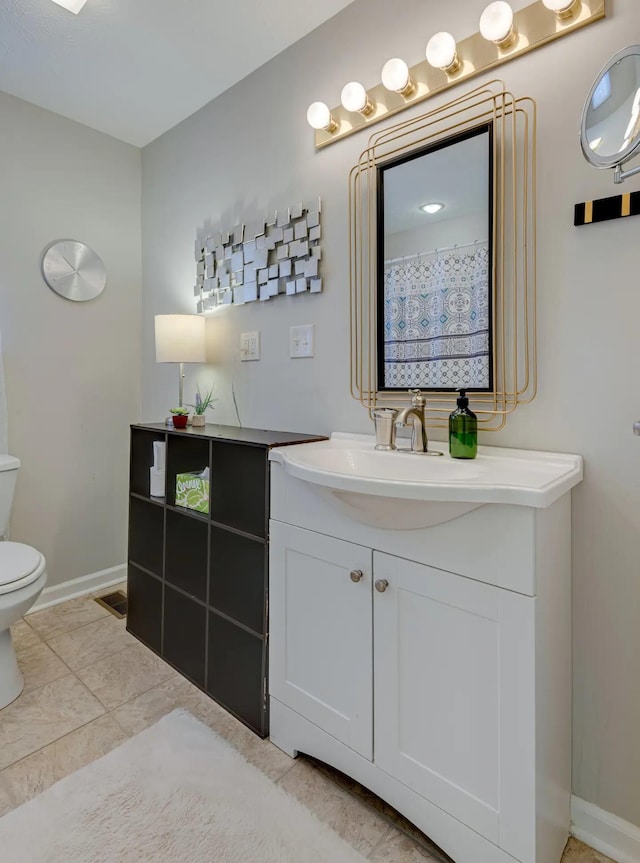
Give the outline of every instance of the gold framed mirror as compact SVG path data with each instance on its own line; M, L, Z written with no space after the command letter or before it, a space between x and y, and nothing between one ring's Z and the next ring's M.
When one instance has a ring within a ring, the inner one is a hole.
M473 406L483 430L499 430L516 407L533 399L537 389L536 314L536 106L531 98L517 98L505 89L502 81L492 81L433 111L374 134L350 174L351 391L367 409L408 404L410 387L388 386L384 376L391 357L385 348L385 308L393 298L384 295L384 264L388 259L383 225L379 220L385 169L410 163L416 156L445 150L448 142L458 143L481 138L482 130L491 130L489 153L490 210L487 220L486 336L492 348L481 351L487 362L486 386L470 386L460 365L450 364L449 374L433 381L426 372L420 381L409 380L428 392L427 419L430 427L445 427L454 402L454 390L465 385L474 391ZM474 342L471 330L455 332L456 326L451 333L433 331L445 348L443 354L417 356L413 346L398 359L440 364L466 341L467 354L462 363L471 359L478 342ZM421 276L405 285L405 297L420 292L429 307L429 293L443 288L426 285ZM471 294L453 290L453 305L467 302ZM455 164L449 175L455 179Z

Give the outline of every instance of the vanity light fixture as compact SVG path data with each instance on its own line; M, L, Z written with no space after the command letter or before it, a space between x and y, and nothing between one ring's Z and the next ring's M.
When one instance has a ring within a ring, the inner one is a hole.
M406 98L415 92L415 83L411 77L408 66L401 58L392 58L386 62L382 69L381 76L382 82L386 89L398 93Z
M543 0L544 6L551 11L555 12L556 16L559 20L565 20L573 17L581 8L581 0Z
M359 113L366 117L370 115L374 110L374 106L362 84L354 81L347 84L343 87L341 94L341 101L342 105L348 112Z
M310 105L307 112L307 120L310 126L316 130L324 130L328 132L332 132L336 130L338 126L327 105L321 101L317 101Z
M425 213L431 215L439 212L445 208L445 204L438 202L429 202L419 207L420 210Z
M315 105L307 112L307 118L314 131L315 148L321 149L433 97L452 87L557 40L569 36L606 17L607 0L523 0L514 12L513 2L484 0L478 11L483 10L479 26L472 35L456 37L445 30L435 33L428 39L422 59L412 65L397 57L388 60L382 68L381 79L367 90L358 81L352 81L343 87L340 102Z
M512 46L517 38L513 23L513 11L509 3L504 0L497 0L488 5L481 15L479 25L481 35L488 41L495 43L499 49L506 49Z
M85 4L86 4L87 0L53 0L53 2L76 15L81 11Z
M458 71L461 65L457 52L457 46L454 38L449 32L439 32L431 37L426 47L426 58L429 64L436 68L442 69L446 74L451 75Z

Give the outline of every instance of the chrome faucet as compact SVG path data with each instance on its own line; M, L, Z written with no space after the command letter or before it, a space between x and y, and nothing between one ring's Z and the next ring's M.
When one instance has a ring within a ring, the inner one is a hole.
M383 451L398 451L406 453L414 453L435 456L444 455L440 450L428 450L428 440L426 426L426 399L419 389L409 391L412 395L412 402L410 406L398 411L388 408L373 409L372 414L375 422L376 442L375 449ZM412 428L411 447L399 449L396 445L396 426L401 425L408 425L410 421Z
M420 389L410 390L412 394L412 401L411 406L403 409L396 415L394 422L394 426L402 425L401 426L407 425L410 419L412 424L411 448L411 452L422 453L428 452L428 440L426 428L426 420L425 416L426 400Z

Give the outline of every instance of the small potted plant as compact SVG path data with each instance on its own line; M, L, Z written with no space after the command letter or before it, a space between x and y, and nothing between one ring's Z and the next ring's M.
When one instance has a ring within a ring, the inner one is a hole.
M169 409L172 415L173 425L175 429L186 429L189 412L188 408L182 407Z
M217 401L217 399L213 398L213 387L205 395L201 395L200 391L198 386L194 404L189 406L193 407L194 413L192 420L192 427L201 427L205 426L206 422L205 414L207 409L213 409L213 402Z

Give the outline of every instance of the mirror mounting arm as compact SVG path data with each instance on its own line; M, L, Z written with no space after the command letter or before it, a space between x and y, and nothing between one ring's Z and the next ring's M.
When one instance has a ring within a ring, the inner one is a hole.
M623 183L627 179L639 173L640 173L640 166L636 167L636 168L625 171L622 170L622 164L618 164L615 168L614 173L614 183L619 184Z

